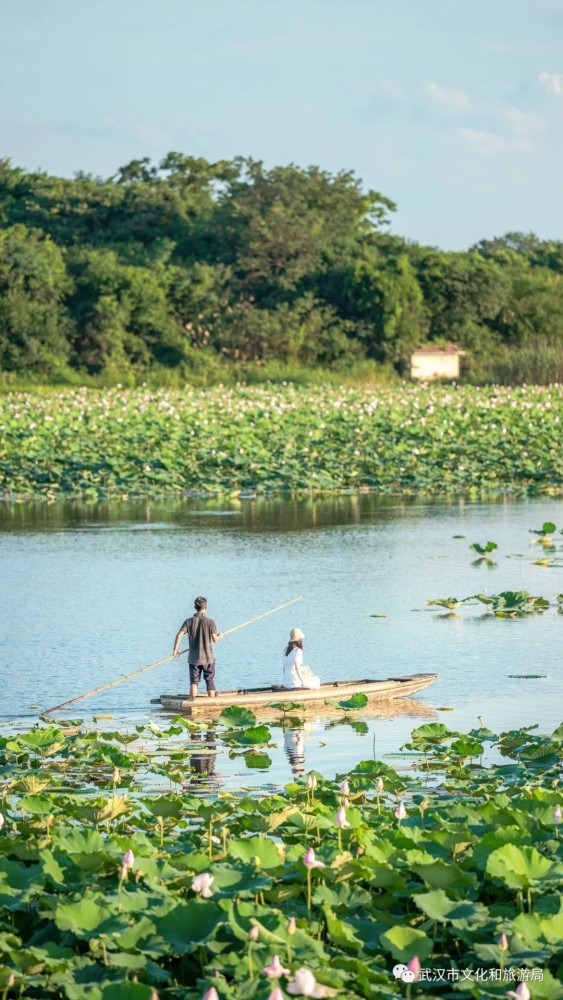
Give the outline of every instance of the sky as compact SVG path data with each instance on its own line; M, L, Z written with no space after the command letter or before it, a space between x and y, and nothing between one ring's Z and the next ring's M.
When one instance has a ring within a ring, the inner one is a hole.
M391 229L407 238L446 249L464 249L479 240L512 231L533 231L543 238L563 239L563 0L164 0L0 0L0 154L21 167L69 176L80 170L107 178L132 159L148 155L157 164L170 149L213 160L245 155L274 164L318 165L329 171L352 170L370 187L397 203Z

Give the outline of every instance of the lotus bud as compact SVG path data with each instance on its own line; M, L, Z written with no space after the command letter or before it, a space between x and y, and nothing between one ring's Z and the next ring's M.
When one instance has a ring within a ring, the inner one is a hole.
M250 941L254 941L258 940L259 936L259 929L255 924L249 929L248 937Z
M132 869L134 866L135 860L133 851L129 848L124 855L122 863L126 869Z
M2 829L5 823L5 820L3 815L0 811L0 830Z
M420 977L421 968L421 964L419 958L415 954L410 960L407 964L407 968L410 972L414 973L414 981L418 981Z
M312 971L306 968L300 968L295 972L293 981L287 985L287 992L293 995L320 998L329 996L333 993L328 987L322 986L317 984L316 979Z
M284 996L280 988L277 985L269 995L268 1000L284 1000Z
M509 945L507 935L503 932L498 939L497 943L500 951L504 952L508 950Z
M296 922L296 918L293 916L289 919L288 924L287 931L290 936L296 933L297 927Z
M507 995L518 1000L531 1000L531 994L525 982L522 980L514 991L507 991Z
M14 973L11 972L6 982L6 989L8 989L12 987L15 983L15 977Z
M215 987L211 986L206 992L201 1000L219 1000L219 996Z
M376 781L375 790L378 795L382 792L383 792L384 786L383 780L380 776Z
M345 779L341 784L340 786L340 790L343 795L348 796L349 796L350 792L349 782Z
M262 971L262 973L270 978L278 978L282 976L289 975L290 970L286 969L282 966L278 955L275 954L269 966L265 967Z
M310 774L307 779L307 786L309 790L314 791L317 787L318 782L316 777L314 774Z
M342 805L338 810L336 814L335 822L338 828L342 829L351 825L346 818L346 814L345 810Z
M398 805L397 809L396 809L394 814L396 818L400 821L406 818L407 814L406 808L403 801L401 800Z
M114 785L118 785L119 784L121 779L121 775L119 769L120 768L115 767L113 772L113 776L112 780Z
M558 804L554 809L553 814L553 819L556 824L560 823L563 816L561 808Z
M151 992L149 999L150 1000L159 1000L159 998L157 992L153 989Z
M314 868L324 868L325 866L323 862L316 860L315 851L311 846L305 853L303 858L303 862L306 868L310 870Z

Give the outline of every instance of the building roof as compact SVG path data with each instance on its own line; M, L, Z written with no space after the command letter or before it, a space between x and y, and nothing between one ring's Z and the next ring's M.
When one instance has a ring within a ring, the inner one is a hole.
M451 355L463 355L466 353L456 345L452 343L446 345L432 344L417 348L413 353L413 357L417 355L431 356L434 355L438 356Z

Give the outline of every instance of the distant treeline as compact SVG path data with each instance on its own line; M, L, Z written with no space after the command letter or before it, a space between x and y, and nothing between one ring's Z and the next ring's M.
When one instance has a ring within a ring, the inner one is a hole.
M471 381L530 382L563 381L563 242L543 242L532 234L513 233L479 243L466 252L447 252L410 242L388 232L393 202L375 191L365 191L353 172L327 173L317 168L279 167L267 170L262 163L243 158L214 163L170 152L157 168L147 159L133 161L107 180L79 173L73 180L26 172L0 160L0 369L6 378L73 382L88 377L103 382L209 383L242 374L247 377L317 368L343 373L406 372L412 348L429 341L455 342L465 350L464 378Z

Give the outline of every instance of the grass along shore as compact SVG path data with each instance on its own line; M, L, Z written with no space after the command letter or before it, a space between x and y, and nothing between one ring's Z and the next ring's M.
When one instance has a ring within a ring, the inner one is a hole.
M563 489L563 386L517 387L404 386L374 391L331 386L300 388L289 384L263 387L236 386L178 390L122 389L66 389L43 392L13 392L0 397L0 495L5 498L54 499L77 496L94 498L194 494L272 493L278 491L327 491L371 489L380 493L481 494L503 491L557 493Z

